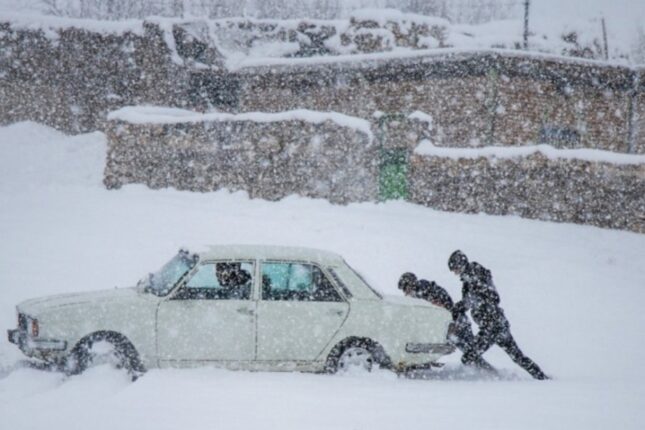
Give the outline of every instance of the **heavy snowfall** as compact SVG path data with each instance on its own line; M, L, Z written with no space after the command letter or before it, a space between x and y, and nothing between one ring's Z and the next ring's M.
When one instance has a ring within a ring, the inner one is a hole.
M546 382L534 381L495 347L484 356L501 371L496 378L463 368L456 354L446 357L446 367L421 379L404 379L386 371L355 375L282 374L237 372L207 368L188 370L152 370L133 384L125 373L103 366L73 377L24 367L19 350L5 341L0 344L0 410L4 428L147 428L151 429L202 428L425 428L432 426L459 428L604 429L614 425L625 429L641 428L645 387L642 304L645 299L645 238L642 234L505 217L445 213L403 202L370 203L336 206L324 201L292 197L274 203L249 198L243 193L218 192L202 194L152 189L132 184L118 191L108 191L101 185L106 145L103 133L68 136L36 123L20 123L0 128L0 262L0 323L4 329L16 326L14 306L23 299L51 294L131 286L146 273L160 266L181 246L200 248L213 243L261 243L318 247L339 252L385 294L400 294L395 285L400 274L411 270L444 286L456 298L461 287L446 265L448 255L459 247L491 269L518 344L554 379Z
M0 429L253 429L540 429L642 429L645 418L645 313L645 235L637 232L507 216L445 212L400 200L342 204L294 195L275 201L254 198L244 191L183 192L172 188L152 189L142 184L125 184L117 189L106 189L105 180L109 136L105 130L71 135L35 121L0 123L0 330ZM338 252L384 295L402 296L396 284L402 273L411 271L444 287L456 301L461 297L461 282L447 267L448 256L457 248L490 269L517 344L551 377L547 382L534 380L495 345L483 357L498 370L494 375L461 364L459 351L442 358L443 367L401 376L387 370L327 374L233 371L207 366L191 369L151 369L135 381L124 371L103 364L72 376L28 360L3 334L16 327L16 305L27 299L64 293L126 288L160 267L181 248L199 250L217 244L261 244L312 247ZM468 35L468 49L490 48L522 28L523 1L304 0L196 1L0 0L0 22L18 20L16 13L25 14L21 25L43 15L76 19L122 21L149 17L287 19L343 20L367 6L372 17L383 7L445 20L454 34ZM592 47L602 42L600 26L608 25L609 47L598 49L598 60L636 69L645 61L645 7L639 1L532 1L534 34L545 40L543 47L559 55L560 44L550 42L570 30ZM558 149L538 144L512 148L441 148L426 140L416 147L416 153L458 159L493 156L497 160L523 156L540 151L557 158L642 166L644 156L585 148ZM339 113L324 113L338 122ZM210 111L211 117L230 114Z

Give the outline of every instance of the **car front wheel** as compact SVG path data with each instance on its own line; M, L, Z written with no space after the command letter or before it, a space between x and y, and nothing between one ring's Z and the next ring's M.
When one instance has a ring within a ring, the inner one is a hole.
M85 338L78 343L76 347L72 350L66 366L69 374L80 374L90 368L103 365L107 365L116 369L126 369L135 379L142 373L143 369L136 351L132 344L122 336L112 333L96 333Z

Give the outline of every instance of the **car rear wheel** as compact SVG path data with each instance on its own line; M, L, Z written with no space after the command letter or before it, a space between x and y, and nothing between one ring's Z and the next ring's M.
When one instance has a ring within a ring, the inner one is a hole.
M338 359L337 368L338 372L358 372L362 371L371 372L374 362L374 358L368 349L360 346L350 346L343 351Z
M380 344L368 338L360 337L349 337L336 344L329 353L323 371L332 374L341 371L345 372L351 369L356 369L369 372L376 366L382 369L392 369L392 364L391 360Z

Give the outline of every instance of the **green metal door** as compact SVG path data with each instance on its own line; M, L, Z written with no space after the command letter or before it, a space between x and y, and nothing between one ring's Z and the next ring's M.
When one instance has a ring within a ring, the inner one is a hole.
M381 149L381 156L379 186L379 194L380 200L401 199L407 199L408 195L408 157L406 149Z

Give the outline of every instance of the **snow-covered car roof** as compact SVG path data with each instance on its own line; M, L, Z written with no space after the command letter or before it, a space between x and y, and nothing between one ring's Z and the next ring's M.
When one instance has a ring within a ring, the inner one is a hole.
M343 258L338 254L328 251L313 248L299 247L264 245L218 245L211 246L205 251L199 253L201 259L266 259L306 261L317 262L324 265L337 265L343 263Z

